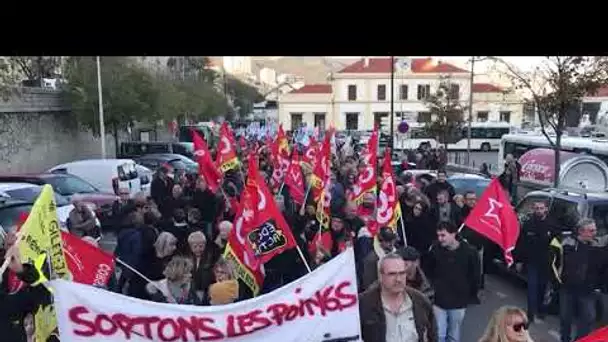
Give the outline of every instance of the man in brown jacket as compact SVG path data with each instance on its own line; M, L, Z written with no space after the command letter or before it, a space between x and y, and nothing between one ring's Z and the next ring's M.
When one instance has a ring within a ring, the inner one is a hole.
M363 342L438 342L436 320L434 316L431 303L422 293L406 286L406 264L402 257L395 253L390 253L381 258L378 264L378 285L374 285L360 295L360 314Z

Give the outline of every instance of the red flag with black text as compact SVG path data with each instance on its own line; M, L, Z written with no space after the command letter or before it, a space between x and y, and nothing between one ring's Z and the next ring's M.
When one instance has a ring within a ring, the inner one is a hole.
M194 155L199 166L199 176L204 178L210 190L214 193L217 191L221 183L222 175L216 166L212 159L206 142L194 129L191 132L193 138L194 150Z
M508 196L497 179L493 179L481 196L465 220L463 224L489 239L502 248L506 261L509 266L513 263L512 251L515 247L520 231L519 222L516 214L511 204Z
M296 241L286 221L258 170L256 157L250 156L248 163L248 178L242 196L240 208L240 212L235 219L234 230L240 242L244 242L246 254L253 259L251 265L255 268L259 264L264 264L277 255L288 249L296 247Z

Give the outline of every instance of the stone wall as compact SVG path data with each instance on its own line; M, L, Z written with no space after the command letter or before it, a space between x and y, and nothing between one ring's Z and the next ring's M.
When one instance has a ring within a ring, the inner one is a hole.
M100 157L101 153L100 139L95 137L89 132L78 128L70 112L70 108L63 100L59 92L35 88L23 88L8 101L0 100L0 173L32 173L44 171L55 165L74 160ZM106 142L107 157L111 158L115 157L115 147L113 135L106 135Z

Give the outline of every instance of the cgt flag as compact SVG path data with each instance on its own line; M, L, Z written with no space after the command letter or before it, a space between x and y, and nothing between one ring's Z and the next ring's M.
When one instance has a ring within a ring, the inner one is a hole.
M294 147L293 151L291 161L285 177L285 185L288 187L289 193L294 202L302 206L305 197L304 188L304 179L300 164L300 160L298 151Z
M239 161L237 157L235 146L236 146L236 142L233 134L227 122L223 122L220 128L220 135L216 159L216 163L220 170L224 173L230 170L235 169L239 167Z
M246 248L251 250L257 259L263 264L267 262L275 256L288 249L296 247L296 242L291 230L282 214L279 210L264 180L259 173L257 165L257 158L250 157L249 164L247 182L244 193L243 213L242 216L244 219L235 223L235 230L245 234L248 243Z
M199 168L199 175L204 178L210 190L214 193L217 191L221 183L222 175L213 162L206 142L194 129L191 132L193 138L194 150L194 154L196 157Z
M72 280L79 283L96 286L107 286L111 276L114 272L115 265L113 256L77 237L67 232L62 232L62 236L64 253L69 268L72 275Z
M509 266L513 263L513 258L511 252L515 247L520 231L519 222L507 195L505 193L497 178L495 178L490 183L480 198L475 206L465 220L463 224L481 234L497 244L503 249L506 261Z

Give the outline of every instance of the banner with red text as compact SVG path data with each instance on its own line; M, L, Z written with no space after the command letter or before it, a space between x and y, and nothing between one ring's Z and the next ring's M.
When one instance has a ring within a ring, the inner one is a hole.
M214 306L191 306L151 302L129 297L89 286L62 280L51 281L54 290L56 310L61 340L76 342L83 341L234 341L361 341L360 326L354 254L350 247L347 251L303 277L281 288L267 294L234 304Z

